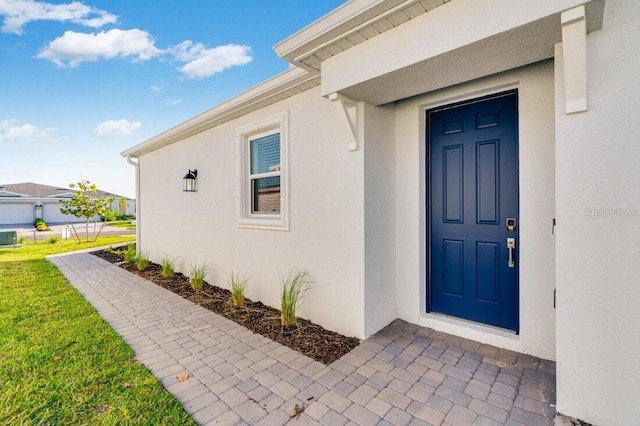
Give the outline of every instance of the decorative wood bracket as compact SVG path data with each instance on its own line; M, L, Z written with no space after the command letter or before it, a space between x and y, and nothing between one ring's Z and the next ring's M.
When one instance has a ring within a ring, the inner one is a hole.
M561 13L561 18L564 74L565 92L565 108L567 114L587 111L587 69L586 46L586 18L584 4Z
M329 101L336 102L340 105L340 108L343 112L348 124L351 134L348 143L348 149L355 152L358 148L357 125L357 102L351 99L338 93L331 93L328 97Z

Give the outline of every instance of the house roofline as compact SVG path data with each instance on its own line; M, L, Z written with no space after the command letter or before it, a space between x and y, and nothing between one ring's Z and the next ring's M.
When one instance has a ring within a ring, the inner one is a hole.
M135 158L172 144L187 137L197 134L238 117L296 94L288 91L298 88L305 90L320 83L320 71L297 59L300 54L319 48L350 31L366 24L378 16L395 8L414 3L421 0L350 0L276 45L274 49L279 56L292 64L289 69L195 116L147 140L121 152L121 156ZM440 4L445 3L451 0L434 0Z
M135 158L172 144L187 137L197 134L238 117L288 97L283 95L289 90L304 86L312 82L319 85L320 81L319 73L308 71L300 68L293 67L235 96L220 104L201 113L196 116L173 127L168 130L122 152L121 156Z
M20 198L29 197L29 195L27 194L20 193L6 190L1 188L0 193L0 198ZM3 195L1 194L12 194L10 195Z
M18 183L0 184L0 199L36 198L60 198L60 195L69 195L69 198L79 191L73 188L65 188L31 182L22 182ZM121 198L123 196L102 190L98 188L95 197L112 197ZM2 196L2 194L13 194L16 196Z
M452 0L350 0L274 46L276 53L283 59L295 66L310 70L320 70L323 61L375 36L429 11L449 3Z
M328 13L280 42L273 47L274 51L282 58L292 61L304 50L316 48L322 44L366 22L380 13L396 6L407 0L351 0Z
M9 204L13 203L22 204L27 204L35 202L40 202L46 204L51 204L58 203L62 200L68 200L73 197L64 198L48 197L40 197L26 196L24 197L0 197L0 204ZM92 199L98 198L100 197L89 197ZM127 199L130 200L134 199Z

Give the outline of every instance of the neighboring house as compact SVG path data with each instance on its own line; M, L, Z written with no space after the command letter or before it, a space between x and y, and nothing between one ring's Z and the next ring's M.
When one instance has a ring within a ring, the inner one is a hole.
M330 329L364 339L395 318L483 342L557 361L557 411L597 424L629 424L640 418L640 354L640 119L640 80L640 2L613 0L516 1L512 0L352 0L274 47L277 53L292 65L287 71L121 154L136 166L139 246L157 262L164 256L179 256L187 273L192 261L213 264L218 285L225 286L231 271L251 274L250 297L278 307L280 278L297 265L308 269L316 282L303 307L304 315ZM189 169L197 169L197 192L182 192L182 178Z
M50 224L57 223L72 223L85 221L85 219L69 215L63 215L60 211L60 199L67 199L72 197L76 191L70 188L62 188L27 182L29 183L5 184L0 186L0 225L32 224L36 218L41 218ZM120 212L119 201L122 196L99 190L94 197L113 197L114 201L111 206L111 210ZM128 199L123 214L135 215L135 200Z

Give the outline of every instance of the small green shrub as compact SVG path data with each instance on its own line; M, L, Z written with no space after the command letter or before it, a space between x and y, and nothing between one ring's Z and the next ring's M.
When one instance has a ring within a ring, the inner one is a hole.
M112 221L116 220L117 216L117 212L110 210L108 210L104 212L102 216L102 221Z
M144 271L149 265L149 261L148 256L145 255L141 253L135 257L135 261L137 270L140 271Z
M49 237L47 241L50 244L55 244L59 239L59 237L55 235L53 235Z
M19 238L18 236L18 244L23 244L24 242L24 236L20 236Z
M40 223L44 223L44 220L41 218L36 218L33 223L33 226L37 228L37 227Z
M310 290L312 282L307 270L296 268L290 272L285 279L281 279L281 325L285 327L297 325L297 320L296 316L298 309L302 302L305 295Z
M135 245L128 245L122 252L122 257L125 264L129 264L133 263L136 259L137 254Z
M164 257L161 262L161 273L162 277L167 278L171 278L174 276L175 272L175 258L171 257Z
M248 288L248 277L244 276L237 275L232 272L230 279L230 283L231 299L234 306L238 307L242 307L245 305L247 286Z
M48 228L45 222L43 220L36 225L36 229L39 231L46 231Z
M191 271L189 275L190 279L190 283L193 290L197 292L202 290L205 281L206 275L207 277L209 267L206 263L200 264L196 263L191 265Z

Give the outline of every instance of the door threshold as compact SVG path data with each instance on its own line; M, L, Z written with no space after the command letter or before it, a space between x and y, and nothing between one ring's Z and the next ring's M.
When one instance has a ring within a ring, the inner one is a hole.
M497 336L515 339L519 338L519 334L512 330L507 329L462 318L456 317L441 313L431 312L424 312L419 316L423 319L429 321L436 321L472 330L490 334Z

